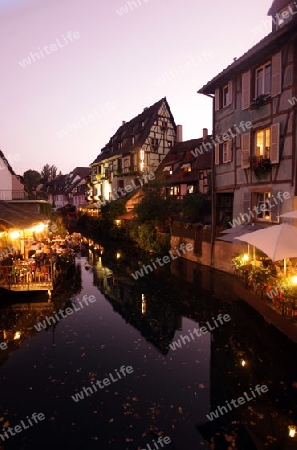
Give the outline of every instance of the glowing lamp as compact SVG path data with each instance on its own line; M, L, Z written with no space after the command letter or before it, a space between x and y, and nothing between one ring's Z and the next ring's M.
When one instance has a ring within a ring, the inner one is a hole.
M13 339L16 340L20 339L21 335L21 333L17 331L15 334Z
M244 367L246 366L246 361L245 360L241 360L241 366Z
M20 232L18 231L14 231L10 233L11 240L12 239L16 239L20 237Z
M296 427L294 426L290 426L288 427L289 431L289 437L294 438L296 434Z
M249 260L249 256L246 252L243 256L243 261L248 261Z
M296 285L297 285L297 276L293 276L292 279L292 283Z

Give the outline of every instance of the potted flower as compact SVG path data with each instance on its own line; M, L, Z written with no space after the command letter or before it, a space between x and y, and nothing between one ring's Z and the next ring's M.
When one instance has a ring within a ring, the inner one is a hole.
M251 104L251 108L254 109L258 109L262 106L263 106L268 103L271 98L270 94L260 94L258 97L254 98L252 103Z
M251 158L251 167L254 172L256 177L259 179L267 179L268 175L271 171L272 170L272 166L269 158L265 158L253 156Z

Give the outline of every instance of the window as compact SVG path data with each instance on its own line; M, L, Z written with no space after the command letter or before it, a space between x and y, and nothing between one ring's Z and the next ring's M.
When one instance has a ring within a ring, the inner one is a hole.
M223 93L222 91L223 97L223 107L228 106L229 104L229 86L227 85L223 87Z
M224 141L222 145L223 160L223 164L224 163L228 162L228 141Z
M159 144L159 139L152 137L151 140L151 145L154 146L158 146Z
M228 84L216 89L215 92L215 109L216 111L232 104L232 98L233 84L230 80Z
M254 208L254 212L256 210L255 214L257 214L257 218L258 220L262 220L271 221L272 218L271 213L271 206L275 206L276 205L271 205L270 201L271 197L271 193L269 192L264 192L262 193L254 193L254 201L256 208Z
M271 92L271 62L269 62L264 65L256 69L255 79L256 83L255 90L255 97L257 97L263 94L270 94Z
M270 126L260 130L257 130L252 136L250 132L241 135L241 166L246 169L250 168L250 158L252 155L257 157L260 159L270 159L270 164L278 164L280 155L279 156L280 130L280 123L275 123ZM254 145L251 145L251 142L254 142Z
M230 163L232 160L232 140L230 139L227 141L225 141L221 144L216 144L215 147L215 164L217 165L226 163Z
M188 186L187 185L187 190L189 194L193 194L194 192L194 186L192 185Z
M172 148L172 141L167 141L167 144L168 148Z
M270 154L271 136L271 132L270 127L257 131L255 134L255 155L260 158L269 159L270 159Z
M284 26L284 25L292 20L292 7L291 7L290 11L288 6L279 11L273 19L276 26L276 30Z
M121 171L122 169L122 159L118 159L117 162L118 160L118 170Z
M122 141L121 141L119 142L118 143L118 150L122 149Z
M135 143L135 136L131 136L131 145L133 146Z
M170 188L170 195L176 196L179 195L179 186L174 186Z

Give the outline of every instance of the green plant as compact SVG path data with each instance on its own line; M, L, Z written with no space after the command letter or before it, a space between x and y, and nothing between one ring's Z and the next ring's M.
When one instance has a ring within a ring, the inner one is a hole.
M251 167L255 174L258 179L262 179L267 178L268 174L272 171L272 166L269 158L260 158L256 156L252 156L250 159L251 163Z

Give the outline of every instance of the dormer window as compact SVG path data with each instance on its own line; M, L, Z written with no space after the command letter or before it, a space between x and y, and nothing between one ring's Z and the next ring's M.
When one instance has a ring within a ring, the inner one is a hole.
M134 146L135 142L135 137L133 134L131 137L131 145Z
M292 20L292 16L296 14L297 14L296 6L294 7L292 8L292 6L287 6L279 11L273 18L273 21L277 30L282 27L286 24ZM296 10L294 11L293 8L294 8Z

